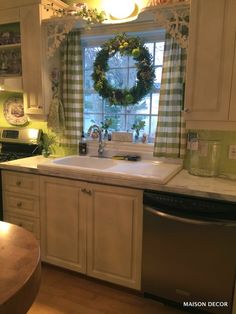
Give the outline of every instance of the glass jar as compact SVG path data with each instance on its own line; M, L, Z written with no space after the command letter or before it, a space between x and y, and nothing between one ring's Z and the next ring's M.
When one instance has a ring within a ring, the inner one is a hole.
M194 139L190 144L190 154L189 173L194 175L201 176L206 176L210 177L219 175L219 167L221 150L221 146L220 141L212 140Z

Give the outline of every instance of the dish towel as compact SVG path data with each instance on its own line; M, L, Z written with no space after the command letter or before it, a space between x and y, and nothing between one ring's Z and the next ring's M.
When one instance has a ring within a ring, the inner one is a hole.
M63 105L61 101L57 95L54 95L50 105L48 119L47 126L55 133L63 133L65 129L65 117Z

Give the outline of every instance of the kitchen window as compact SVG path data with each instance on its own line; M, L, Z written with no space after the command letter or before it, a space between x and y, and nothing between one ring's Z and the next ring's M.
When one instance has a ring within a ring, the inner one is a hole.
M100 97L93 87L93 81L91 77L93 70L93 64L97 53L100 49L101 44L110 38L107 36L87 37L82 38L83 56L84 90L84 130L87 131L90 125L94 123L99 124L107 119L112 119L112 124L110 129L113 131L129 131L136 120L145 120L145 128L143 132L149 135L149 141L153 141L155 136L157 121L159 98L161 80L164 45L164 30L157 30L140 33L128 33L129 36L138 36L142 38L153 57L156 79L152 91L136 105L126 107L118 106L110 106L108 102ZM130 89L135 83L136 75L136 70L133 58L129 56L122 56L118 53L109 60L109 70L107 74L111 83L118 88L123 88L127 85Z

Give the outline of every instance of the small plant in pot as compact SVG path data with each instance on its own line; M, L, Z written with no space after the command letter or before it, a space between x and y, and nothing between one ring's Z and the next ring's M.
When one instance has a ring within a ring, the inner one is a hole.
M141 120L142 119L137 119L133 125L132 125L131 129L135 131L135 142L137 142L139 138L140 132L140 130L143 130L145 126L145 121Z
M56 139L56 135L52 134L43 133L41 144L42 148L42 155L45 157L49 157L51 154L53 150L52 146L57 143Z
M101 122L101 128L104 132L104 139L107 139L108 137L108 131L113 122L111 118L109 119L107 119L103 122Z

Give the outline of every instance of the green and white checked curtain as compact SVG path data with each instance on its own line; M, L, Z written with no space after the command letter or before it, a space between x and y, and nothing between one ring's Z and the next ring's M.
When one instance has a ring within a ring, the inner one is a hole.
M158 118L154 147L154 151L153 155L157 157L182 158L184 157L186 148L186 142L185 123L183 118L184 94L184 89L185 69L187 56L186 49L181 48L171 36L167 32L166 37L163 64L162 76L160 94Z
M80 39L80 33L77 31L73 31L68 34L62 48L62 100L64 108L65 120L65 130L60 142L62 146L77 147L80 138L82 133L83 125L83 89L82 56L81 46Z

